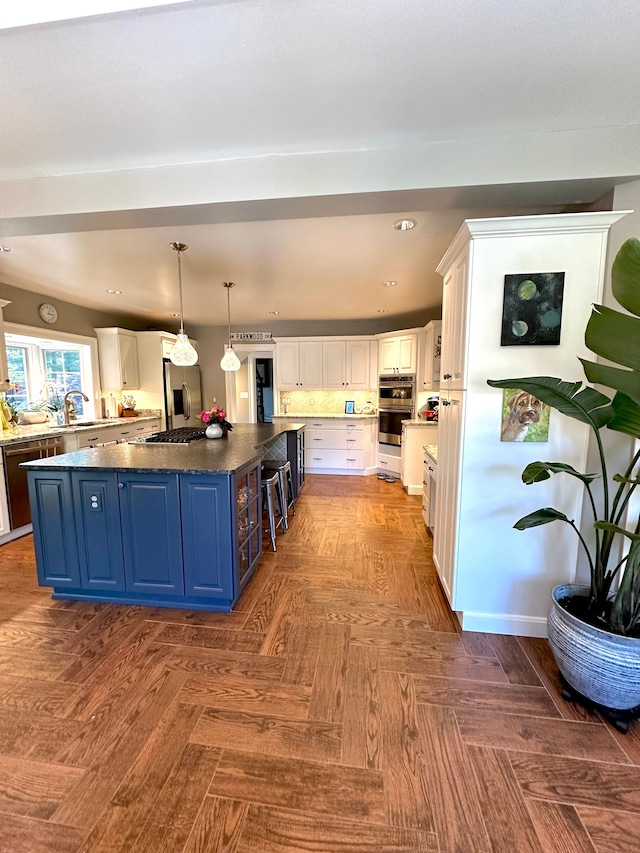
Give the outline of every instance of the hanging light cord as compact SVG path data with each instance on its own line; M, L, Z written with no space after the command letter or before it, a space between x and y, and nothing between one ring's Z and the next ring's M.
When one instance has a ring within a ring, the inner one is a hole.
M231 344L230 319L230 288L228 285L226 288L227 292L228 312L228 342L230 348Z
M179 276L179 296L180 318L180 333L183 334L184 332L183 319L183 299L182 286L181 263L181 257L182 251L178 249L177 253Z

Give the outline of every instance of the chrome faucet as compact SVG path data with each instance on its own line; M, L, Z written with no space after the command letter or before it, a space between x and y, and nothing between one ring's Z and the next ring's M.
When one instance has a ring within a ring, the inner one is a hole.
M76 420L76 414L73 401L69 399L71 395L81 395L85 402L89 402L89 398L82 390L70 390L65 393L64 398L64 410L63 414L64 418L64 424L69 425L72 420Z

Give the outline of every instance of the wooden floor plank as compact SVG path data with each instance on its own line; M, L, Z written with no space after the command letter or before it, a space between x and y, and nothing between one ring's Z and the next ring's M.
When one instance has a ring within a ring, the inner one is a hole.
M0 814L0 853L76 853L86 833L82 830L66 826L52 824L46 821L29 819L8 814Z
M536 753L630 764L629 759L603 724L578 723L564 720L550 720L545 718L459 708L455 713L463 740L468 744L531 753Z
M560 714L544 688L506 684L489 684L459 679L414 676L417 700L421 702L458 708L462 707L482 710L558 718Z
M343 712L343 726L341 759L343 764L372 769L382 769L382 741L378 654L377 649L353 644L349 650L347 676L345 687L345 698Z
M536 831L537 836L544 852L549 853L596 853L585 827L574 807L567 805L528 799L527 803Z
M475 777L477 794L491 846L492 853L545 853L538 839L527 807L506 755L502 750L471 746L467 748L467 756Z
M197 626L166 624L157 635L157 642L177 646L184 645L192 647L229 650L257 654L260 650L264 639L263 635L248 631Z
M341 753L342 727L337 724L286 718L279 716L213 708L205 708L191 736L191 742L204 745L238 749L290 758L304 758L315 761L339 763Z
M542 682L530 662L517 638L512 636L494 634L490 636L490 642L495 654L507 676L510 683L534 686L541 686Z
M236 853L248 808L248 804L237 801L210 796L206 796L197 817L185 847L182 853Z
M346 677L350 634L350 626L338 623L326 623L321 642L315 681L312 691L309 712L310 719L331 722L341 722L343 713L345 695L345 681Z
M525 795L532 798L605 809L617 809L640 814L640 767L581 760L563 757L509 753L509 758L519 783Z
M337 817L303 813L251 804L248 811L238 846L228 853L438 853L437 840L433 834L418 831L358 822Z
M172 647L171 654L164 663L167 668L194 676L215 676L244 677L275 682L280 682L287 659L233 651L183 646Z
M482 657L431 653L421 654L417 652L382 648L380 652L380 668L388 671L410 673L423 676L434 676L475 681L507 683L507 677L498 660Z
M255 711L268 714L275 714L296 719L306 719L308 715L311 688L301 685L268 683L262 678L253 678L239 675L234 677L221 675L222 676L191 677L187 679L179 695L179 700L207 706L244 711Z
M493 853L485 827L474 781L473 770L466 750L459 736L453 712L447 708L423 705L418 707L417 718L424 758L423 769L432 807L434 823L439 845L439 853Z
M83 769L63 765L25 759L0 754L0 813L19 815L47 819L53 814L60 803L84 773Z
M16 714L24 712L40 712L55 715L60 714L63 706L77 690L77 685L67 684L54 681L48 681L37 678L0 675L0 708L4 708Z
M155 805L131 853L172 853L183 850L206 794L220 757L220 751L196 744L187 744L175 769L156 798Z
M579 807L578 814L588 833L598 853L637 853L640 849L640 815L620 811L604 810Z
M412 681L407 675L389 672L380 672L380 690L382 749L382 766L385 782L385 800L387 821L390 825L416 829L433 830L434 822L420 746L416 715L416 704Z
M52 761L60 748L78 734L82 724L73 720L63 719L43 713L23 709L19 713L7 708L0 708L0 752L5 755L10 755L47 761Z
M382 774L377 771L338 766L330 767L324 764L229 750L225 749L209 790L212 795L279 807L341 817L355 817L372 822L385 823L385 812Z
M55 679L78 660L78 656L42 648L30 649L13 647L0 649L0 675L17 675L21 676L27 673L33 678L44 678Z

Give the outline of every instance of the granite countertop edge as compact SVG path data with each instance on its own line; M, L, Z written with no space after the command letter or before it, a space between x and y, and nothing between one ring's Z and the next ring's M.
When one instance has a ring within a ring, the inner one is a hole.
M438 445L433 445L424 445L423 448L424 452L430 457L435 464L437 464L438 450Z
M337 419L377 419L377 414L365 414L361 413L357 414L333 413L319 413L314 413L274 414L272 419L293 419L298 418Z
M237 424L227 438L214 440L203 439L187 445L162 445L141 442L83 449L45 459L22 463L27 470L67 471L76 470L103 470L151 474L158 473L230 475L247 466L253 465L261 459L263 447L287 432L295 432L306 427L301 422L279 426L274 424Z

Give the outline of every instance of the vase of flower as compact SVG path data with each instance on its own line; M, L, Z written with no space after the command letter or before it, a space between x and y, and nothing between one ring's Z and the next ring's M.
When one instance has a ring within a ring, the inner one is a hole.
M207 438L215 439L226 438L228 433L233 427L226 419L226 412L218 407L214 405L211 410L205 410L200 413L199 419L206 427L205 434Z

